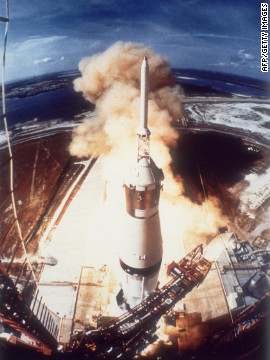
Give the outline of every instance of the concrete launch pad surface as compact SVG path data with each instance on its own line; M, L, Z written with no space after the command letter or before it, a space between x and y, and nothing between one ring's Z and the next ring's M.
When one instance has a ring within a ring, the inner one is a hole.
M202 283L198 288L194 288L191 292L186 295L184 299L177 304L173 309L179 313L179 315L176 320L176 325L178 332L178 350L180 354L185 354L199 347L223 327L225 323L230 323L231 321L225 295L217 267L215 262L213 261L211 269ZM207 258L207 250L205 255Z
M99 269L96 269L92 267L82 267L81 269L80 280L78 286L78 293L74 313L73 324L74 330L85 330L85 328L90 326L96 328L99 318L106 316L111 316L116 305L117 280L113 276L111 270L105 265Z
M197 288L194 288L191 292L187 294L184 300L179 303L179 308L180 310L183 303L185 309L185 313L188 314L195 313L195 312L200 314L201 320L203 322L207 321L213 318L221 317L228 314L228 310L217 269L214 262L211 269L203 283ZM178 307L178 305L176 305L176 310Z
M40 244L41 249L50 253L58 259L58 263L54 266L46 266L41 276L40 283L41 292L48 307L63 317L62 327L60 333L60 341L67 341L72 330L84 330L86 325L96 327L99 316L108 316L115 312L116 299L117 285L116 276L110 267L103 264L117 263L117 256L103 240L108 241L113 245L114 237L109 235L106 218L107 214L104 204L105 181L102 175L101 157L95 163L75 196L70 203L57 227L52 233L51 239L48 243L45 238Z
M77 193L75 197L70 204L52 236L51 240L48 244L45 238L40 244L41 249L50 253L57 258L58 262L54 267L46 266L39 281L47 283L67 282L78 283L81 266L86 265L95 264L95 256L91 256L93 253L93 248L97 249L95 241L95 229L98 221L96 210L103 197L104 187L101 183L99 161L97 161ZM62 311L61 307L60 308L56 311ZM97 264L100 264L97 258ZM67 315L63 313L62 316Z

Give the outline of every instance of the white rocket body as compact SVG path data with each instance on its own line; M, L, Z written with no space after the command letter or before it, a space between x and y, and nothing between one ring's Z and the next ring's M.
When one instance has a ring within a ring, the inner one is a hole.
M141 70L141 111L140 126L137 132L138 136L138 151L137 164L125 182L126 208L126 219L123 227L124 233L124 239L120 251L120 263L122 270L122 279L123 301L126 306L131 308L138 304L147 296L155 290L158 284L158 279L159 271L162 259L162 239L159 216L159 202L161 182L164 178L162 170L157 168L154 162L149 155L149 140L150 132L147 126L148 116L147 104L148 100L148 81L149 73L147 59L144 58Z

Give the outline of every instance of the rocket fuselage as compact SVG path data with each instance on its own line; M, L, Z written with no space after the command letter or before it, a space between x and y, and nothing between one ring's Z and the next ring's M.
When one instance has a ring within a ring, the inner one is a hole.
M125 237L120 250L120 263L122 270L122 279L123 299L125 304L131 308L135 306L156 289L158 282L159 271L162 259L162 239L159 215L159 202L161 182L164 178L162 170L157 167L151 158L149 152L149 143L150 132L147 126L148 116L147 104L148 102L148 79L149 73L147 59L144 58L141 70L141 111L140 126L137 132L138 136L138 149L137 164L125 182L126 210L125 233Z

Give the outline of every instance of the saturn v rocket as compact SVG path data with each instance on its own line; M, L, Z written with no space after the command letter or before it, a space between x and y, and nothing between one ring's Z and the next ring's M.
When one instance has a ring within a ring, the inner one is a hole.
M162 239L159 215L159 203L160 191L162 187L161 183L164 178L163 171L158 168L150 156L150 132L148 128L148 97L149 69L146 56L142 62L141 71L141 94L140 125L137 132L138 138L138 142L137 163L124 183L126 202L125 237L119 253L122 278L122 289L117 297L118 303L127 309L135 306L156 289L158 284L158 277L162 259Z

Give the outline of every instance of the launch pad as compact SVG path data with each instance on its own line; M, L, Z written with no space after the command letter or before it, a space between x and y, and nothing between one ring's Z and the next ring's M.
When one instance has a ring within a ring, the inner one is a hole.
M82 335L73 336L68 346L65 350L80 354L88 353L98 357L102 356L105 359L125 358L136 354L148 344L155 342L155 338L156 325L161 316L167 313L174 305L178 301L196 286L198 286L204 279L211 267L211 263L202 257L202 246L198 245L197 247L178 263L172 263L168 268L168 273L173 279L161 288L155 291L147 297L140 303L129 311L125 313L108 324L96 330L89 331Z
M70 277L71 273L68 265L72 260L71 254L76 260L76 245L68 256L68 252L63 252L65 245L61 244L61 252L66 261L61 265L61 259L59 265L45 267L44 276L40 280L41 284L40 289L47 287L47 295L44 299L48 307L56 313L63 309L63 305L69 300L71 303L70 311L62 314L62 325L59 321L59 338L60 343L64 343L68 342L71 329L75 331L89 331L89 326L94 327L98 325L98 318L100 317L99 324L103 323L102 316L105 321L109 321L106 302L104 299L104 293L110 293L110 289L107 288L103 291L99 301L96 300L98 296L94 295L96 288L99 292L99 281L105 284L106 272L100 271L100 276L92 275L92 280L90 274L99 272L99 269L89 268L84 268L85 279L83 275L80 287L79 277L81 267L78 262L78 267L72 272L75 277ZM174 311L176 312L175 329L178 330L174 341L178 339L178 343L173 343L180 353L188 353L195 345L191 339L197 339L198 346L205 341L206 333L210 336L218 333L222 333L226 324L231 324L230 310L228 307L231 296L227 299L223 287L226 283L231 284L231 280L225 280L224 284L222 280L222 267L227 266L232 266L227 259L227 262L219 263L221 262L214 263L204 282L198 289L196 288L174 307ZM223 258L228 259L226 246L229 247L230 233L220 234L216 241L211 242L206 250L206 257L211 258L211 246L214 254L221 254L223 248ZM98 187L100 187L101 168L98 161L92 168L89 177L85 184L85 187L81 187L82 197L84 199L88 187L95 189L94 183ZM68 212L61 217L65 226L69 223L74 232L69 231L71 238L77 234L79 230L75 228L69 220ZM94 301L91 309L83 306L80 311L80 299L84 298L87 304L89 295L93 294ZM73 312L77 294L78 294L77 311L74 318L75 322L72 324L73 316ZM74 212L77 207L76 202L70 201L69 208L72 215L72 208L74 203ZM66 267L59 271L56 267L64 265L65 262ZM65 296L57 300L57 293L61 293ZM109 281L107 286L111 287L117 285ZM112 290L111 294L113 299L117 291ZM234 271L227 269L227 276ZM93 320L92 314L96 314L99 316ZM101 200L103 196L103 189L100 193ZM246 275L248 270L241 269ZM51 275L46 279L46 273ZM66 280L70 283L63 285ZM214 249L215 242L217 242L216 249ZM164 272L163 266L160 273ZM38 312L41 314L42 307ZM68 220L64 220L66 215ZM64 239L68 242L68 237ZM53 277L52 272L56 272ZM87 271L90 275L85 275ZM54 297L50 296L53 292ZM237 266L236 262L233 266ZM59 292L55 290L59 288ZM50 304L50 299L53 300ZM94 313L90 312L92 309Z

